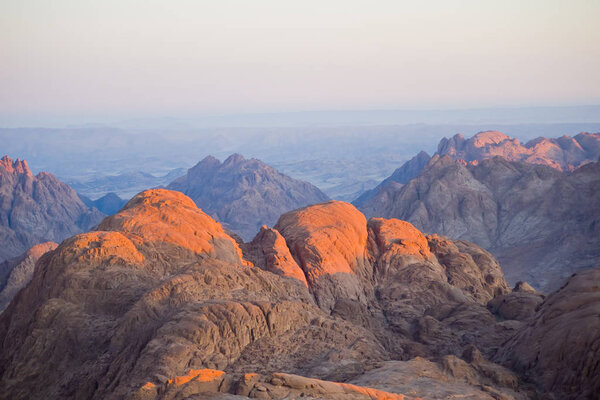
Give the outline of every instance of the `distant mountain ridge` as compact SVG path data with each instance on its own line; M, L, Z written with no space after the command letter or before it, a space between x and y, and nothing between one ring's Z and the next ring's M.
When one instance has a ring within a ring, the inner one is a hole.
M437 151L434 155L448 155L456 160L463 160L467 162L476 162L496 156L500 156L510 161L520 161L528 163L546 165L561 171L571 171L586 163L595 161L600 158L600 133L591 133L583 132L573 137L566 135L556 138L539 137L530 141L523 145L516 139L497 131L482 131L467 140L459 133L450 138L444 138L439 142ZM358 208L365 206L380 190L391 185L404 184L416 177L425 166L431 157L422 150L418 155L410 159L374 188L363 193L352 202Z
M175 180L168 185L168 189L180 191L193 199L197 206L221 222L228 228L241 235L244 240L250 240L259 230L262 225L272 226L282 213L301 207L328 200L327 196L316 187L307 182L294 179L286 175L257 159L246 159L238 153L229 156L223 163L210 155L188 170L186 175Z
M26 161L18 159L14 160L5 155L0 161L0 261L18 256L36 244L49 241L60 242L65 238L89 229L99 223L104 215L97 210L90 210L79 198L74 190L51 174L46 172L41 172L35 176L31 173Z
M562 171L571 171L588 162L595 161L600 157L600 133L590 133L584 132L572 137L565 135L558 138L548 138L540 137L530 141L523 145L518 140L496 131L483 131L468 139L458 134L449 139L445 138L440 141L436 155L449 155L455 159L461 159L467 162L474 161L479 161L496 156L500 156L510 161L520 161L533 164L543 164Z
M580 270L600 265L600 162L588 163L571 172L564 172L546 165L509 161L499 156L477 162L465 162L454 160L448 155L435 155L417 177L402 185L398 184L382 187L376 195L359 207L367 216L404 219L425 232L433 232L475 242L488 250L499 259L509 281L526 280L544 290L554 290L571 274Z

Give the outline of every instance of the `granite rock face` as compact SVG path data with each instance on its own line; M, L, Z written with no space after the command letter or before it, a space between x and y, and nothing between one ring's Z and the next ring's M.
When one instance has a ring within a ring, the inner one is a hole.
M18 256L33 246L48 241L59 242L72 235L89 229L97 224L104 215L95 209L90 210L78 197L74 190L49 173L41 172L35 177L31 172L25 160L13 160L5 155L0 161L0 261L10 259Z
M213 157L206 157L184 175L168 185L168 189L180 191L193 199L197 206L238 234L245 240L250 240L259 230L262 225L272 226L282 213L311 204L318 203L328 200L327 196L310 183L294 179L281 173L257 159L244 159L240 154L233 154L222 163Z
M351 204L339 202L322 203L282 215L275 228L263 228L252 242L240 246L217 222L197 208L191 199L177 192L158 189L139 193L118 214L106 218L94 231L73 236L38 261L31 281L0 316L0 391L9 398L128 398L151 399L226 397L276 398L302 396L367 399L407 398L448 398L462 390L473 395L495 393L495 398L522 399L528 394L514 374L490 360L497 350L524 322L498 321L485 305L495 296L511 293L495 259L474 244L423 234L406 221L374 219L368 222ZM401 392L409 386L400 384L422 366L438 386L416 385L410 394ZM398 373L391 374L387 362L397 362Z
M553 295L526 319L492 307L513 293L504 279L499 265L489 253L472 243L422 233L406 221L376 218L368 220L350 204L334 201L306 207L283 214L274 228L263 227L251 242L239 244L219 223L197 208L192 200L179 192L157 189L138 193L118 214L106 218L94 231L73 236L38 260L31 281L0 316L0 392L5 398L176 399L226 398L423 399L528 399L536 394L535 382L543 377L542 370L528 375L520 368L517 345L540 333L531 329L535 317L542 323L550 317L540 314ZM544 386L539 395L550 395L560 386ZM514 291L538 295L523 283ZM588 369L593 367L583 353L575 351ZM572 321L559 319L557 331Z
M498 258L509 281L514 282L525 280L544 291L556 290L566 278L577 271L596 266L600 263L600 162L590 162L569 173L564 173L548 166L509 161L500 157L467 164L454 160L449 156L435 155L415 179L398 188L387 187L361 209L366 215L388 218L399 218L410 222L423 232L433 232L474 242L488 250Z
M539 386L543 391L555 393L556 398L573 399L590 399L597 398L600 388L600 267L573 275L561 289L547 297L539 306L535 314L500 350L496 358Z

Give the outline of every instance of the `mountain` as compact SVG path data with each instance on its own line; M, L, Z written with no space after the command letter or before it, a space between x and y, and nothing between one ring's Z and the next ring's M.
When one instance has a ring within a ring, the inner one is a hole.
M509 281L527 280L542 290L556 290L568 276L577 271L600 264L600 162L587 163L568 174L545 165L509 161L501 157L466 163L454 160L449 156L435 155L417 177L404 185L386 187L360 208L366 215L407 220L425 232L434 232L474 242L486 248L500 260Z
M449 139L445 138L440 141L436 155L449 155L453 158L468 161L479 161L496 156L500 156L511 161L520 161L528 163L546 165L561 171L571 171L586 163L598 160L600 156L600 133L581 133L573 137L567 135L557 138L548 138L540 137L530 141L523 145L518 140L496 131L485 131L477 134L469 139L465 139L460 133Z
M197 208L192 200L178 192L158 189L137 194L118 214L106 218L95 231L73 236L38 261L31 281L0 316L0 390L6 398L170 399L181 398L246 398L403 399L522 399L564 393L572 400L595 386L592 369L572 380L547 381L546 377L560 374L569 377L577 372L576 358L590 356L576 351L566 365L548 363L548 369L516 374L501 364L516 366L521 355L512 343L526 346L538 336L529 333L554 305L523 283L511 291L492 255L472 243L422 233L405 221L375 218L368 221L352 204L334 201L310 206L283 214L274 228L262 228L253 241L240 246L215 220ZM585 318L561 318L553 329L567 332L569 323L586 323ZM576 336L564 344L564 351L589 348ZM587 330L584 337L597 341L600 330ZM596 295L600 288L589 283L587 293ZM509 304L513 320L501 304ZM495 300L500 306L487 308L487 304ZM597 297L589 303L598 306Z
M18 256L36 244L49 241L60 242L65 238L88 229L98 223L104 215L96 210L91 210L80 200L75 191L49 173L41 172L36 176L32 174L26 162L18 159L14 161L5 155L0 161L0 260L5 260Z
M460 133L450 138L444 138L439 142L437 151L434 155L447 155L456 160L462 160L468 162L476 162L493 157L500 156L510 161L519 161L534 164L546 165L561 171L571 171L586 163L595 161L600 158L600 133L581 133L572 138L566 134L559 138L549 138L539 137L523 145L518 140L496 131L483 131L466 140ZM374 188L363 193L352 202L358 207L365 207L369 201L379 193L386 191L388 187L406 183L418 175L421 170L426 166L431 157L425 152L421 152L398 168L387 178Z
M84 204L90 208L96 208L101 212L106 215L113 215L117 213L127 202L127 200L121 199L115 192L111 192L95 200L91 200L91 199L83 195L79 195L79 197Z
M283 212L311 204L328 200L327 196L314 186L307 182L297 180L281 173L257 159L246 159L238 154L233 154L222 163L214 157L208 156L188 171L186 175L169 184L168 189L177 190L191 197L200 208L221 222L228 228L241 235L243 239L250 240L258 231L262 225L272 226Z
M41 256L54 249L59 245L53 242L46 242L34 246L19 257L0 263L0 313L5 309L16 294L21 289L30 281L33 274L35 264Z

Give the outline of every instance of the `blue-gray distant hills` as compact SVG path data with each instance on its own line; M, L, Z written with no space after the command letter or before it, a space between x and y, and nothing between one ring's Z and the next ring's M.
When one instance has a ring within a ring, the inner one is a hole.
M187 174L175 180L168 185L168 189L180 191L192 198L198 207L218 220L245 240L250 240L259 230L262 225L273 226L281 214L294 209L329 200L327 195L310 183L292 178L257 159L245 159L241 154L232 154L223 163L211 156L205 158L187 171Z

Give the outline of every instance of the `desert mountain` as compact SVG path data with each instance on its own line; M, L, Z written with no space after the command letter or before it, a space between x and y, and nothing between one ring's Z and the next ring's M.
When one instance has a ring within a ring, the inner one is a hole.
M361 208L366 215L407 220L425 232L434 232L474 242L486 248L500 260L509 281L526 280L545 291L558 288L567 277L579 270L596 266L600 263L600 162L589 163L568 174L545 165L512 162L498 156L476 163L466 163L453 160L448 156L435 155L416 178L404 185L386 187Z
M586 163L597 161L600 157L600 133L588 133L584 132L572 137L565 135L559 138L549 138L539 137L523 145L518 140L496 131L487 131L479 133L466 140L461 134L457 134L451 138L443 138L438 145L438 150L434 155L447 155L456 160L463 160L467 162L476 162L498 156L502 157L510 161L518 161L533 164L539 164L546 165L560 171L571 171ZM384 193L393 190L415 178L427 164L431 157L425 152L421 151L418 155L405 163L373 189L366 191L352 202L359 208L367 207L370 200L378 194L385 195Z
M99 198L95 200L91 200L91 199L83 195L79 195L79 197L84 204L90 208L96 208L101 212L106 215L113 215L117 213L127 202L127 200L121 199L115 192L110 192Z
M18 256L36 244L49 241L59 242L72 235L89 229L100 221L103 215L96 210L91 210L80 200L75 191L49 173L41 172L36 176L33 175L24 160L13 160L6 156L0 159L0 260L6 260Z
M581 133L573 137L567 135L557 138L548 138L540 137L522 145L518 140L496 131L486 131L477 134L471 138L465 139L460 133L449 139L444 138L439 142L437 154L442 155L449 155L453 158L468 161L479 161L496 156L500 156L511 161L520 161L528 163L546 165L561 171L571 171L586 163L597 160L600 156L600 133Z
M319 189L307 182L297 180L281 173L257 159L246 159L238 154L233 154L222 163L214 157L208 156L188 171L187 174L168 185L169 189L180 191L193 199L197 206L212 216L246 240L250 240L258 231L262 225L272 226L282 213L311 204L322 202L328 199Z
M32 279L0 316L0 394L11 399L39 398L142 399L219 398L431 399L526 399L535 394L568 393L571 399L579 393L565 380L546 385L543 374L562 372L562 365L550 364L549 370L527 376L530 383L491 359L498 357L508 365L518 361L507 344L516 337L528 337L530 326L543 316L530 306L544 299L524 284L511 292L498 264L488 252L470 243L422 233L407 222L391 219L367 219L350 204L334 201L311 206L283 214L274 228L263 228L252 242L240 246L223 228L182 193L157 189L138 194L118 214L106 218L95 231L74 236L39 260ZM578 377L584 394L595 378L588 374ZM495 309L486 305L497 298ZM597 340L598 330L587 333ZM519 319L506 319L511 313Z

